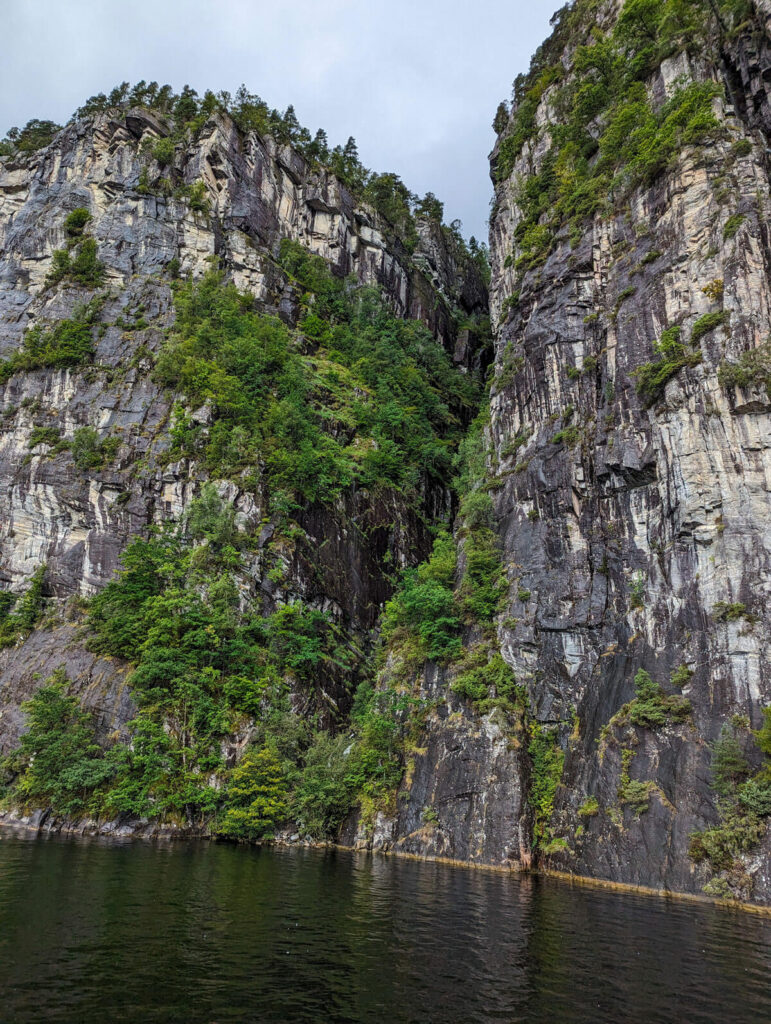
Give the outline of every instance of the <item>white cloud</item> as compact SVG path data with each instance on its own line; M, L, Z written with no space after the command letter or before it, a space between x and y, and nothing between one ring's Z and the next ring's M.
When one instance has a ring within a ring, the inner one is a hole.
M5 51L0 66L0 133L35 116L63 121L90 95L124 80L153 79L179 87L188 82L200 91L207 88L235 90L241 82L279 109L293 102L301 121L311 128L324 127L333 143L355 135L363 161L377 170L395 170L415 192L433 191L445 201L447 217L461 217L467 232L484 237L490 193L486 156L494 141L490 126L498 101L510 95L511 82L549 30L548 19L557 0L389 0L178 0L67 0L3 0Z

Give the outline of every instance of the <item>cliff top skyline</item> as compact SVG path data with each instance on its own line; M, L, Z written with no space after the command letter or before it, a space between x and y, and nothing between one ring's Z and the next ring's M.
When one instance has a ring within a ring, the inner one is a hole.
M312 0L301 0L293 5L225 0L216 8L202 0L158 4L138 0L129 14L113 0L99 6L92 0L78 0L67 7L45 0L33 5L13 5L6 13L8 37L14 41L0 69L0 134L33 118L48 118L63 124L88 95L110 89L117 81L166 80L179 90L187 82L201 93L208 88L235 90L241 82L280 110L293 103L302 124L325 129L334 145L354 135L364 164L380 171L395 171L414 192L434 191L445 203L446 220L461 219L464 235L487 240L488 204L492 194L486 157L495 140L491 125L498 102L510 96L513 74L526 70L533 51L547 34L556 0L536 4L483 0L471 9L457 1L425 0L419 5L397 0L387 8L345 0L332 0L322 9Z

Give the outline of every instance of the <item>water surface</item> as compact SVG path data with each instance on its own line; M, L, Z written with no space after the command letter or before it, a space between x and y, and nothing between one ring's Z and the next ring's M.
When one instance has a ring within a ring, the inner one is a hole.
M514 876L340 851L264 850L200 842L163 845L26 837L0 831L0 1022L107 1022L371 1022L577 1024L679 1022L717 1024L771 1021L771 919L710 906L571 886L554 880Z

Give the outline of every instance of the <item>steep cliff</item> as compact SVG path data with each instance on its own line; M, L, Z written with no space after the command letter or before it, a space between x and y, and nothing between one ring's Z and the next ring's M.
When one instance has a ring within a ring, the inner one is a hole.
M225 108L183 96L163 110L89 102L97 111L75 119L42 148L10 147L0 165L2 387L0 562L3 574L0 751L14 751L27 721L20 706L50 679L78 698L101 745L136 752L137 729L163 727L152 742L179 761L178 783L221 791L223 775L257 735L267 711L297 719L304 738L281 748L287 766L307 748L313 728L343 729L371 650L374 628L399 568L426 557L433 524L452 513L448 468L464 424L475 412L481 370L490 360L486 288L479 261L455 232L441 225L441 206L431 195L421 204L394 177L366 173L348 144L338 174L328 154L286 139L286 124L254 130ZM140 599L130 583L109 591L96 620L83 620L87 599L113 580L128 543L129 582L143 573ZM167 659L147 692L137 690L136 664L163 651ZM85 814L87 803L37 796L60 812ZM152 627L172 629L142 654L142 644ZM186 798L177 819L190 825L198 802ZM143 810L163 812L151 784ZM248 115L265 120L260 102L246 104ZM6 779L19 779L17 762L8 762ZM138 814L132 797L122 811Z
M497 346L489 416L456 522L455 635L424 668L424 624L403 597L383 679L396 680L430 708L408 749L396 814L382 816L359 842L490 863L528 864L629 884L768 903L771 898L771 736L769 654L771 394L768 31L768 4L580 0L554 16L555 30L515 85L514 103L499 107L491 165L495 191L491 225L491 310ZM495 526L500 562L474 578L486 516ZM468 612L468 589L501 581L506 583L482 616Z
M555 15L553 32L496 116L490 256L494 362L484 397L486 292L477 255L439 222L436 199L406 200L401 183L335 168L307 143L244 127L243 117L204 101L191 121L144 108L102 110L72 122L44 149L5 159L0 177L4 412L0 472L5 507L0 568L17 604L4 606L0 731L10 805L54 807L55 816L145 822L150 817L245 838L284 833L487 864L543 867L629 884L771 903L771 688L768 599L771 592L771 317L769 0L579 0ZM59 768L56 790L35 775L35 752L80 731L100 741L77 749L85 797ZM37 704L20 707L52 675Z
M498 635L505 658L526 686L536 720L554 729L566 759L554 801L545 861L555 867L605 879L697 892L717 873L709 891L771 900L771 848L766 805L716 792L713 745L741 747L737 783L764 760L749 730L760 728L771 697L769 649L771 422L769 188L769 69L768 4L581 2L559 13L555 33L516 88L516 100L492 155L496 207L491 221L492 311L497 327L491 427L496 464L495 506L512 588ZM718 848L711 858L689 838L723 817L723 833L707 833Z
M2 565L6 583L15 586L47 561L49 583L55 594L90 593L113 575L124 540L157 515L179 514L185 502L184 472L139 469L141 483L120 468L129 456L134 466L163 446L170 405L141 362L143 353L155 354L173 315L168 267L174 261L174 274L199 276L214 264L222 266L236 286L254 295L256 306L294 323L300 314L301 292L276 263L280 239L293 239L325 259L338 275L381 286L397 314L424 322L450 352L458 346L459 362L472 363L466 331L458 330L456 308L470 314L486 312L486 291L478 275L464 272L457 252L435 221L418 221L418 245L410 255L387 222L368 206L360 204L329 171L309 165L297 151L270 138L241 133L224 113L210 117L192 140L178 143L170 167L153 160L147 145L168 136L169 127L151 111L133 109L118 117L105 113L69 124L48 147L29 156L4 161L0 183L0 284L1 356L19 348L24 332L37 323L49 325L73 316L75 308L98 292L107 296L100 310L93 371L27 373L10 379L5 386L0 476L4 509ZM69 458L25 457L32 425L47 425L49 418L61 426L65 439L83 424L130 439L110 472L73 479ZM80 208L92 215L88 230L105 270L102 290L64 280L58 287L46 286L54 252L66 245L65 217ZM184 185L205 185L197 204L184 194ZM173 178L183 184L173 194L163 188Z

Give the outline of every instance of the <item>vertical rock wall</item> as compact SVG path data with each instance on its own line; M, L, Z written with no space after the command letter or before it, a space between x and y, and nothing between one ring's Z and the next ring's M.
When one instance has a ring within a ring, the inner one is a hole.
M771 246L769 240L769 107L767 5L758 4L752 23L716 41L712 52L669 56L645 83L654 104L663 105L683 83L713 81L719 86L711 107L722 129L708 145L682 146L672 166L569 234L566 224L540 266L523 270L517 227L522 216L521 189L542 168L551 143L550 126L559 122L558 85L547 87L538 103L535 129L504 178L496 174L506 127L491 160L497 185L491 231L493 317L497 324L492 430L497 466L496 509L512 588L499 638L504 656L527 687L538 722L557 726L567 762L556 796L552 831L565 845L546 859L552 866L602 878L681 890L700 890L709 874L687 857L689 834L717 821L716 798L710 784L710 745L733 716L743 716L757 729L771 697L771 397L762 386L739 388L722 383L718 368L767 343L771 332ZM656 730L609 722L635 695L633 676L643 667L671 693L670 675L684 664L682 692L693 708L688 720ZM637 387L639 366L655 359L654 342L673 324L696 351L693 360L670 379L655 402L645 403ZM613 28L622 3L587 4L583 34L558 55L567 82L576 81L575 44ZM768 837L747 861L743 895L771 899ZM622 798L627 779L651 783L649 810L638 815ZM703 333L705 314L723 313L718 326ZM597 799L600 812L586 812L588 797Z

